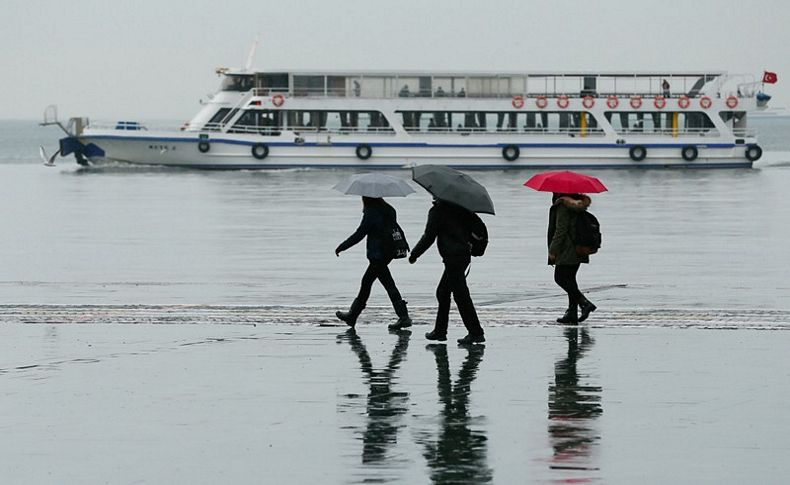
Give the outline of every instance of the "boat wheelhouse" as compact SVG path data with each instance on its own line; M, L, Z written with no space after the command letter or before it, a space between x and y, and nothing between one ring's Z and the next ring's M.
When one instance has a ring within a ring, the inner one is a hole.
M307 72L283 71L254 72L220 68L221 85L192 120L177 128L159 129L137 122L91 123L85 118L73 118L65 129L70 136L61 140L61 155L74 153L79 163L110 161L219 169L256 169L306 167L399 168L416 164L437 164L476 169L605 167L750 167L762 154L754 131L747 126L748 113L765 108L769 97L761 91L762 83L751 76L719 72L589 73L585 72L545 73ZM55 122L51 112L45 114L45 125Z

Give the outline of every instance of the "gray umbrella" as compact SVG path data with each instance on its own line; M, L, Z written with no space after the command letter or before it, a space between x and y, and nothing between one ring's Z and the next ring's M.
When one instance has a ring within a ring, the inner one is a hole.
M426 165L412 167L413 175L413 180L422 186L438 199L456 204L473 212L495 214L493 203L486 189L468 175L445 166Z
M416 191L403 179L380 173L363 173L352 175L347 179L336 184L333 188L347 195L354 195L377 198L384 197L404 197Z

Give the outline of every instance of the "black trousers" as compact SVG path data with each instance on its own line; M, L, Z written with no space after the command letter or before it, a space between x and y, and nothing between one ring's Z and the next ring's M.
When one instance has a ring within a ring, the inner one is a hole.
M466 281L465 271L469 264L469 260L462 261L444 261L444 270L436 291L438 306L436 321L434 330L441 334L446 334L448 329L451 295L455 301L464 324L469 334L477 336L484 333L479 321Z
M583 295L579 289L576 279L577 273L580 267L580 263L569 265L555 265L554 277L555 281L568 295L569 306L580 303L583 299Z
M362 278L359 292L357 298L360 304L364 307L370 295L372 286L377 278L384 287L387 292L390 299L394 306L400 303L402 299L401 295L396 285L388 268L391 258L384 260L369 260L369 265Z

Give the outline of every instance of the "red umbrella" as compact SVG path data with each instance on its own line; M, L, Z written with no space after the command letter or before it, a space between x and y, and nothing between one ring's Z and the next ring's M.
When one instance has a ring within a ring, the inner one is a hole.
M561 193L600 193L608 190L597 178L570 171L552 171L538 174L535 175L525 182L524 185L538 191Z

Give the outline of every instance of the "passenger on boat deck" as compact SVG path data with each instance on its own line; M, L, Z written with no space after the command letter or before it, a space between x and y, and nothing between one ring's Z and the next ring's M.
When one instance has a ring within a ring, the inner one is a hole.
M465 89L462 87L458 93L457 96L460 97L466 97Z
M662 86L663 96L669 98L667 97L671 97L670 86L669 82L665 79L663 79L662 82Z
M359 97L361 93L361 88L360 83L356 80L354 80L353 83L353 92L355 97Z
M409 90L408 85L404 85L399 92L399 96L402 97L408 97L410 94Z
M445 93L442 87L440 86L439 86L436 91L435 94L436 97L444 97L445 95Z
M433 118L432 117L429 121L428 127L428 131L435 131L437 127L436 128L436 124Z

